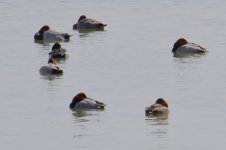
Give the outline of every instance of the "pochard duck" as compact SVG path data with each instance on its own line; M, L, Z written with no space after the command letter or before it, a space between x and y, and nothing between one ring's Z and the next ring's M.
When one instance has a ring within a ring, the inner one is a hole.
M55 58L61 58L66 56L66 49L62 48L60 43L56 42L52 47L52 49L50 53L49 54L50 57Z
M49 41L66 41L71 39L69 38L73 35L70 35L67 33L60 32L53 30L52 31L48 25L44 25L36 34L35 32L34 38L35 40L42 41L42 40Z
M56 62L53 58L49 58L48 64L41 67L39 71L40 73L44 75L53 74L62 74L63 72L63 70L59 67L57 66Z
M145 108L145 111L146 115L158 116L161 115L168 115L168 113L169 111L167 102L162 98L158 98L155 103L150 105Z
M73 29L76 30L103 30L106 25L107 27L107 24L105 24L99 21L89 18L88 19L85 15L81 15L83 16L79 16L81 17L79 18L77 23L73 25Z
M172 50L173 53L197 53L202 54L200 53L205 53L207 52L206 48L204 48L197 44L193 43L186 42L188 41L184 38L179 38L174 44L174 46Z
M72 101L69 106L71 110L72 109L103 109L105 106L105 104L96 100L92 99L93 98L88 98L85 93L81 92L77 94L72 100Z

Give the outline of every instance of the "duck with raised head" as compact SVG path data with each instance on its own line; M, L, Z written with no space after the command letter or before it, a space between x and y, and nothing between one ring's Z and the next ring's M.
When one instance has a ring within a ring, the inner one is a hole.
M207 52L206 48L204 48L199 45L194 43L190 43L184 38L179 38L174 44L172 51L174 53L195 53L202 54Z
M83 16L79 16L81 17L79 18L77 23L73 25L73 29L76 30L103 30L106 25L107 27L107 24L105 24L99 21L89 18L88 19L85 15L81 15Z
M49 58L48 63L48 64L41 67L39 71L40 73L44 75L53 74L62 74L63 72L63 70L58 66L57 66L56 62L53 58Z
M70 40L70 38L72 35L67 34L69 33L58 32L60 31L51 30L49 26L48 25L44 25L36 34L35 32L34 38L35 40L40 41L66 41Z
M162 98L158 98L155 103L150 105L145 108L145 111L146 115L158 116L161 115L168 115L169 111L167 102Z
M66 55L66 49L62 48L60 43L56 42L52 47L52 49L50 53L49 54L50 57L55 58L64 58Z
M93 98L88 98L85 93L81 92L77 94L72 100L72 101L69 106L71 110L72 109L103 109L105 106L105 104L96 100L92 99Z

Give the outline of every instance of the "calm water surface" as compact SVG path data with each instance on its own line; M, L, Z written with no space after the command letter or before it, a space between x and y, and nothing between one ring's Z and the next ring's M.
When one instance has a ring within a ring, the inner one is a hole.
M97 0L40 0L36 1L22 0L0 0L1 34L1 50L0 61L1 65L0 84L1 88L0 115L1 120L0 131L0 146L2 150L10 150L14 149L21 150L35 149L58 150L65 149L69 150L76 149L98 150L103 149L112 150L116 149L121 150L129 149L158 150L204 149L209 150L216 149L224 149L226 145L226 121L225 114L226 96L225 92L226 86L226 58L226 1L222 0L211 1L195 0L186 1L170 0L164 0L160 1L148 0L137 1L133 0L113 0L109 1ZM72 41L60 44L68 50L68 57L64 60L59 61L59 66L64 69L64 74L60 76L41 76L38 68L47 63L48 55L53 43L40 44L33 41L33 36L44 24L48 24L51 28L73 34ZM209 53L205 55L180 58L174 57L171 52L174 42L180 37L186 37L188 41L200 44L208 49ZM88 96L104 102L108 105L104 111L71 111L68 106L74 95L83 90ZM108 24L106 31L100 32L80 33L72 30L72 26L82 14L102 21ZM161 96L169 102L170 113L168 120L162 120L146 118L144 114L144 108Z

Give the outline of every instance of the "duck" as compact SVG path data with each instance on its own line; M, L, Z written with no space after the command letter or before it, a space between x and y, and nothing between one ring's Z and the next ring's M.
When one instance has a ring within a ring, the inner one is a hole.
M60 43L56 42L52 47L52 49L50 53L49 51L49 56L53 58L64 58L66 55L66 49L62 48Z
M40 41L44 40L47 41L66 41L70 40L70 38L72 35L67 34L69 33L65 33L57 31L50 29L51 28L47 25L44 25L36 34L35 32L34 38L35 40Z
M145 108L145 111L146 115L158 116L163 115L168 115L169 111L167 102L162 98L158 98L155 103L150 105Z
M103 30L106 25L107 27L107 24L105 24L99 21L89 18L88 19L85 15L81 15L80 18L79 18L77 23L73 25L73 29L76 30Z
M199 45L194 43L190 43L184 38L179 38L174 44L172 51L174 53L190 53L194 54L195 53L199 54L203 54L207 52L207 49L202 47L202 46Z
M72 109L104 109L105 105L105 104L99 101L95 100L91 98L88 98L84 92L81 92L74 96L73 100L72 98L72 101L69 106L71 110Z
M41 67L39 71L40 73L44 75L55 74L62 74L63 72L63 71L58 65L57 67L56 61L52 58L50 57L48 61L48 64Z

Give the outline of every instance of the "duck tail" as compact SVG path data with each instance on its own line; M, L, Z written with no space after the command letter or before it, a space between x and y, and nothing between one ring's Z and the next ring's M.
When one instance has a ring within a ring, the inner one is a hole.
M101 29L105 27L106 26L108 25L106 24L105 24L100 23L96 24L96 27Z
M65 34L64 36L65 40L69 40L71 36L74 36L71 34Z

